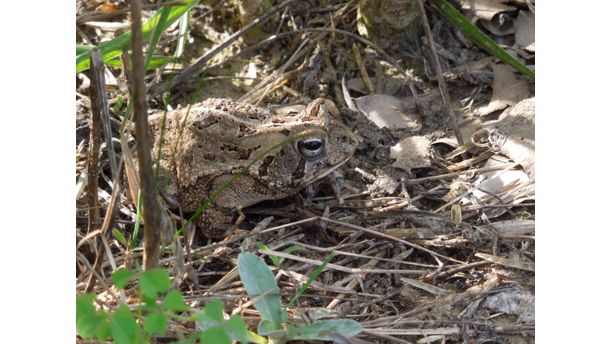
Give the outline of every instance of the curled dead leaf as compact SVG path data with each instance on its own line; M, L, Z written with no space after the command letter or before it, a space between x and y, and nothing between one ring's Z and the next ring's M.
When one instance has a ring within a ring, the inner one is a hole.
M535 52L535 13L528 11L520 11L514 23L514 29L516 33L515 35L516 43L519 47L531 52Z
M503 64L493 64L491 67L494 73L494 77L492 89L492 96L489 104L476 110L476 114L482 116L487 115L495 111L504 109L515 104L529 96L529 90L527 82L525 80L517 78L513 69Z
M383 94L373 94L353 99L360 112L376 125L380 128L386 127L392 129L418 129L421 125L414 100L413 98L399 98Z
M487 123L485 127L472 135L472 142L477 145L486 146L510 158L515 162L521 164L531 179L535 180L535 98L529 98L520 102L502 114L498 120Z

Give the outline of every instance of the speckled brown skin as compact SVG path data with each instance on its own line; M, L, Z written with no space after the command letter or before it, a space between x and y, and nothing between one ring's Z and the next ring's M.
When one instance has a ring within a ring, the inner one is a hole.
M330 100L319 98L310 103L305 109L277 115L270 110L225 99L210 99L194 105L177 109L167 115L161 148L160 169L160 181L167 194L175 197L183 212L195 212L215 191L220 189L232 176L245 172L226 189L220 193L196 221L197 226L209 237L219 238L232 226L232 218L236 211L265 200L280 199L296 193L309 184L326 175L347 161L353 154L357 145L356 139L341 122L337 108ZM153 153L156 157L160 144L160 134L163 114L150 117L150 125L155 142Z

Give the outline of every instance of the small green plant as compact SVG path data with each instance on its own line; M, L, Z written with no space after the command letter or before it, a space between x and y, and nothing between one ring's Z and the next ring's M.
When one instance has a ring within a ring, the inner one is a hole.
M309 324L292 324L288 323L287 311L282 307L280 290L272 273L263 259L251 253L245 252L238 256L238 268L240 277L249 296L253 300L255 308L259 311L261 319L258 325L258 334L269 338L270 343L283 343L289 340L333 340L333 335L340 335L346 337L357 335L362 329L359 323L350 319L319 320ZM292 304L322 271L332 257L330 255L313 274L305 285L292 299Z
M245 321L238 315L234 315L227 319L223 316L224 304L218 300L209 301L202 311L195 311L185 303L183 296L179 291L170 290L171 282L165 269L156 269L138 273L122 268L114 272L112 276L113 284L119 289L124 289L130 282L137 281L142 304L128 307L125 303L110 312L94 307L96 295L90 294L78 295L76 300L77 314L77 332L83 339L111 340L119 344L140 343L150 343L152 335L165 335L170 321L195 322L197 332L174 342L178 344L195 343L197 339L202 343L229 344L233 341L244 343L283 343L289 340L331 340L334 335L350 337L361 332L361 325L354 320L346 319L320 320L307 324L289 323L286 309L282 306L280 292L273 275L263 259L250 253L241 253L238 258L239 262L238 267L241 279L261 318L257 330L258 334L248 331ZM290 301L290 305L302 294L323 270L333 256L329 255L315 271L306 283Z
M198 332L175 343L195 343L197 338L203 343L210 343L229 344L233 341L265 343L265 339L247 330L244 320L236 314L225 321L223 314L223 303L217 299L209 302L203 310L197 312L191 309L185 302L181 292L174 290L170 290L170 279L166 271L162 269L149 270L138 275L132 271L125 269L118 269L112 276L113 284L119 289L124 289L127 284L137 278L139 285L139 291L143 304L132 307L122 304L110 313L94 306L95 294L86 294L77 296L76 304L77 308L77 333L86 340L95 338L101 341L112 340L117 343L123 344L134 343L149 343L152 335L162 335L167 332L169 321L190 321L199 323Z

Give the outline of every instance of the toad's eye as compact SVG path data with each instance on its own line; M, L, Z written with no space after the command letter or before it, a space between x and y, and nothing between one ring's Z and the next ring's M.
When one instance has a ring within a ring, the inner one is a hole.
M297 142L297 149L305 158L310 159L318 157L324 153L325 142L323 138L317 137L308 137L303 139L302 139Z

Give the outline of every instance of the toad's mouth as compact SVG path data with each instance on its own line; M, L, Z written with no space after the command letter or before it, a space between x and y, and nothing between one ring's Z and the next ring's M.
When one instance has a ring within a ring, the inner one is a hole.
M323 172L315 176L308 179L305 179L305 181L304 185L309 185L325 177L344 164L349 160L350 160L352 156L349 156L349 157L333 166L332 166Z

